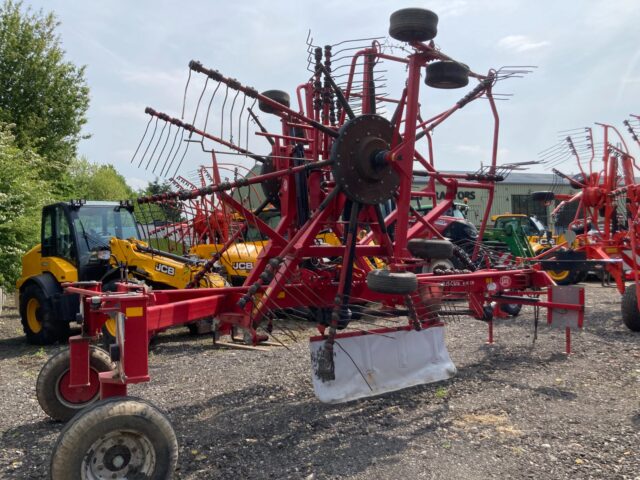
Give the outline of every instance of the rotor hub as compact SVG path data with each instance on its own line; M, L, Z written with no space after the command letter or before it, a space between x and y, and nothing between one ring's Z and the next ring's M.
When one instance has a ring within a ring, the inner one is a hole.
M399 176L393 167L385 158L387 153L390 149L394 130L392 124L386 119L378 115L369 114L359 116L349 121L342 126L332 148L330 157L333 161L333 173L336 183L349 199L355 202L372 205L379 204L392 198L399 185Z

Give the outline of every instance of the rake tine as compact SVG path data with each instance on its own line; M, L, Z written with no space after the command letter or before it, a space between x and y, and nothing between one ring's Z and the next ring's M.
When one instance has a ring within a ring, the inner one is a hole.
M131 163L133 163L138 152L145 138L150 124L154 117L150 117L148 122L145 128L145 130L141 139L138 145L130 162Z
M152 161L156 151L163 137L163 135L167 125L166 121L162 128L156 144L150 156L146 166L144 167L147 171L151 162Z
M158 119L157 117L154 126L154 130L152 134L151 138L146 148L138 165L139 169L140 168L143 162L147 152L150 146L154 139L158 124Z

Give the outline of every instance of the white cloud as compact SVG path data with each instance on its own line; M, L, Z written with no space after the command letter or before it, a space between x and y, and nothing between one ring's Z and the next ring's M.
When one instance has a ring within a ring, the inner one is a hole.
M127 183L132 189L136 190L140 190L145 189L148 185L149 181L147 179L143 179L134 177L129 177L125 179Z
M498 46L506 49L513 50L517 52L524 52L539 49L550 45L550 42L546 41L535 41L529 37L524 35L510 35L505 37L504 37L498 41Z
M122 72L122 77L125 82L143 86L146 88L155 88L172 90L176 89L180 90L184 88L187 76L187 68L182 69L174 69L170 71L145 69L133 70L127 70Z
M454 148L455 152L465 155L480 157L483 157L489 161L491 157L492 151L490 148L477 145L463 145L456 145ZM509 154L509 150L505 148L498 148L498 158L503 159Z
M104 105L100 110L111 116L112 116L137 120L146 119L150 118L144 113L145 105L141 103L129 102L122 102L124 103Z

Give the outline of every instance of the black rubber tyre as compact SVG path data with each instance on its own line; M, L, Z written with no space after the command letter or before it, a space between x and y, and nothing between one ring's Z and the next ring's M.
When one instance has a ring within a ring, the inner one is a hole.
M522 308L522 305L518 304L500 304L500 310L504 312L513 317L517 317L520 313Z
M260 182L260 186L265 197L278 209L280 205L280 199L279 195L281 186L281 181L278 177ZM271 173L275 171L271 158L267 157L265 162L260 166L260 175L263 175Z
M573 189L579 189L584 188L580 185L585 185L586 183L586 179L584 174L580 173L571 177L571 180L569 181L570 185Z
M411 42L415 41L422 42L432 40L437 34L438 16L430 10L418 8L407 8L398 10L391 14L390 19L389 33L391 37L397 40L405 42Z
M422 269L422 273L432 273L438 270L451 270L456 268L453 261L449 259L434 259L425 265Z
M450 259L453 255L453 245L449 240L429 239L410 239L407 244L407 248L411 254L417 258L428 259Z
M640 312L638 309L637 298L637 294L635 285L628 285L622 297L621 306L622 318L625 325L631 330L636 332L640 332Z
M39 373L36 384L36 393L38 401L44 412L56 421L68 421L78 412L99 399L99 392L98 373L112 370L114 367L107 352L95 346L90 346L90 377L91 385L81 389L73 389L73 398L69 398L69 390L64 386L67 384L70 361L70 350L66 349L50 357Z
M115 397L98 402L73 418L61 432L54 446L50 462L50 479L58 480L89 478L129 479L133 478L148 479L172 479L178 458L178 444L173 428L165 415L148 402L130 397Z
M290 105L290 98L289 94L283 91L277 90L267 90L260 94L283 105L288 108ZM259 101L259 109L266 113L275 113L277 110L270 105L262 101Z
M458 245L454 245L452 261L456 269L464 269L474 271L477 269L467 252Z
M380 293L405 295L410 294L416 291L418 286L417 278L415 274L411 272L392 272L388 270L379 269L370 271L367 276L367 285L370 290Z
M541 201L545 202L548 201L552 201L556 198L554 192L548 191L537 191L531 193L531 197L533 201Z
M433 88L444 89L451 89L462 88L468 85L469 81L469 68L460 63L452 61L437 61L427 64L426 70L425 84Z
M20 313L23 330L29 343L39 345L49 345L59 341L66 341L69 335L69 323L56 318L51 299L38 285L32 284L26 287L20 296Z
M557 271L547 270L547 273L551 278L558 285L572 285L578 282L580 277L580 272L571 270Z

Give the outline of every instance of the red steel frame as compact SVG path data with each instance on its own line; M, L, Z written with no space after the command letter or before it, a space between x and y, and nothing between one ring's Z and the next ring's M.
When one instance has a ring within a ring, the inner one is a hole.
M383 156L400 175L395 210L383 220L374 206L364 205L356 213L358 221L370 223L371 232L354 247L355 255L353 263L348 251L351 231L344 246L315 245L316 234L328 227L340 237L346 232L341 218L348 197L333 184L327 160L332 140L339 135L336 125L329 124L326 115L315 115L312 102L313 88L310 83L297 88L301 112L284 106L231 79L192 61L191 68L248 95L271 107L282 120L282 134L268 134L275 140L272 152L275 172L235 182L221 183L138 200L142 202L198 199L214 193L229 210L236 211L270 238L247 281L242 287L164 291L149 291L144 287L121 284L117 293L101 293L99 285L70 285L66 291L81 295L84 315L81 334L70 339L72 387L89 384L88 352L90 340L96 336L109 316L115 316L119 323L120 347L118 369L100 374L101 398L126 394L127 384L149 381L147 342L150 334L167 327L191 322L204 317L215 317L216 328L223 333L237 326L249 334L255 344L258 340L256 329L271 310L303 305L304 291L313 290L318 307L333 308L349 287L351 297L388 305L405 304L405 297L372 292L365 284L366 273L372 268L364 257L382 257L391 271L419 270L422 263L408 252L407 243L410 239L438 235L432 223L450 207L459 187L486 188L489 192L489 200L480 231L486 226L494 189L499 125L499 119L491 91L495 76L493 71L486 76L471 74L480 81L467 97L467 102L483 95L488 99L494 121L491 168L488 175L443 174L436 169L431 148L427 160L415 150L419 130L431 142L430 131L466 104L460 101L452 108L425 122L420 119L418 102L422 69L430 61L448 59L444 54L422 43L411 43L415 50L406 58L383 54L376 45L355 55L354 63L363 56L370 62L377 58L406 64L408 69L406 87L398 103L392 146ZM472 317L486 319L486 307L495 309L501 303L518 304L579 311L581 322L585 306L542 301L539 297L553 283L544 272L525 268L509 270L490 269L449 275L417 274L419 286L445 286L446 292L467 294ZM255 184L273 178L281 178L280 223L273 230L227 193L232 188ZM446 197L424 216L416 218L410 207L411 198L418 195L435 199L435 182L446 185ZM311 209L309 218L301 223L296 206L297 196L307 193L296 191L295 174L309 171L308 193ZM332 270L309 270L300 265L305 258L342 257L342 265ZM426 168L432 179L420 192L412 192L414 158ZM302 140L305 145L303 165L295 166L292 160L295 144ZM289 136L292 127L298 127L306 136L302 139ZM207 137L207 133L183 123L190 132ZM394 240L389 235L386 228L393 224L395 229ZM353 277L348 285L347 274L354 262ZM433 319L422 319L422 326L433 325ZM366 95L362 95L363 105L369 104ZM339 124L346 121L344 110ZM349 98L349 86L344 93Z
M577 235L574 250L585 253L588 260L610 261L603 264L614 280L620 293L624 293L627 281L633 281L640 300L639 270L640 248L640 229L638 223L640 219L640 186L637 182L636 173L640 171L621 134L615 127L607 124L595 123L603 128L603 141L604 145L601 171L593 171L594 150L592 145L588 171L584 168L578 155L574 153L584 183L557 171L556 173L580 187L580 192L573 194L556 194L555 198L563 202L556 209L554 213L567 203L578 202L578 207L574 220L569 226L584 225L584 231ZM626 195L626 202L628 229L613 231L612 227L616 210L616 200L621 195ZM563 243L544 253L542 257L546 258L559 249L570 245ZM611 132L615 134L621 148L615 146L610 142ZM597 233L595 235L586 230L589 223ZM622 171L622 176L617 172Z

